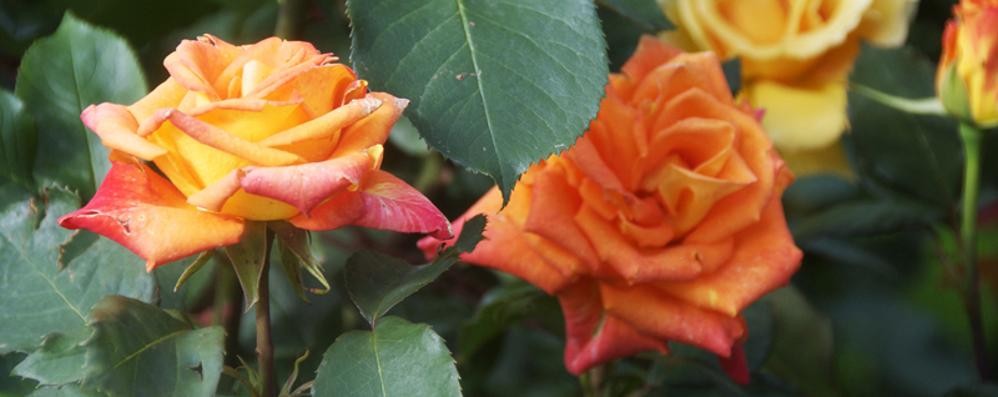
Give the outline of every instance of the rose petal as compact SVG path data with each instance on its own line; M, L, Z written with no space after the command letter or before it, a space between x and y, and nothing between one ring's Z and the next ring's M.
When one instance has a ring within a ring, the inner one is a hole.
M139 163L114 161L111 169L95 195L85 207L64 216L58 220L61 226L72 229L87 229L116 241L147 261L147 269L151 270L160 265L206 250L236 243L240 240L244 229L243 221L234 218L199 211L186 203L183 195L167 181L147 167Z
M238 137L212 125L178 111L170 111L168 118L177 128L198 141L206 145L242 158L254 164L266 166L282 166L305 161L297 155L280 150L267 147Z
M453 237L450 225L445 216L420 192L400 179L386 172L380 170L376 170L367 176L363 184L363 189L358 192L363 202L363 214L352 223L358 226L408 233L428 233L432 236L439 239L447 239Z
M624 357L644 351L654 350L664 354L668 351L665 341L644 335L625 322L614 316L608 315L603 309L599 289L593 281L585 280L574 284L562 290L557 296L564 314L566 330L566 344L564 356L566 368L576 376L597 365L620 357Z
M270 136L258 142L261 145L272 147L290 145L307 140L335 136L330 145L335 146L343 128L348 126L376 111L382 105L382 101L370 95L362 99L352 101L327 113L316 118Z
M136 134L138 124L126 107L110 103L103 103L99 105L91 105L82 112L81 119L85 125L100 137L103 145L132 155L145 160L150 161L167 153L165 149L150 142Z
M465 222L475 216L480 214L489 215L495 215L502 208L503 202L502 194L497 187L494 187L485 194L462 215L454 220L451 224L454 236L457 236L461 234ZM456 237L444 240L436 238L432 236L428 236L419 240L417 245L423 252L427 259L433 259L442 248L448 247L457 241Z
M758 222L738 233L733 254L726 264L715 271L688 282L668 282L656 284L658 288L687 302L733 316L745 307L766 293L787 283L789 279L799 266L803 254L795 245L784 220L782 205L779 198L779 194L775 194L763 212Z
M363 176L369 172L380 159L381 154L380 145L377 150L355 152L342 157L336 157L326 161L279 167L247 167L241 182L243 189L249 193L282 201L292 205L305 215L317 205L337 192L349 186L359 185Z
M845 114L846 104L846 89L844 81L828 83L817 87L796 87L769 81L761 81L746 85L744 92L745 98L755 106L764 108L766 112L763 123L768 134L778 148L789 150L815 149L825 147L836 142L849 123Z
M409 103L408 99L401 99L385 93L375 92L368 95L382 101L382 106L370 114L345 128L341 134L341 140L333 155L337 156L342 154L365 149L374 145L380 145L386 141L393 126Z
M740 319L698 307L671 297L649 286L637 285L626 287L601 283L600 290L604 307L609 315L617 317L631 325L642 334L662 339L673 340L698 346L724 357L730 356L732 345L745 334L744 324Z

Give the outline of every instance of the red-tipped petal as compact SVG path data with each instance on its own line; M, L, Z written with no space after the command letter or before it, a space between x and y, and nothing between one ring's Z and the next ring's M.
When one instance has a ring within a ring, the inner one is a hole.
M594 282L583 281L566 288L557 295L564 313L566 328L566 346L564 356L566 368L572 373L577 375L599 364L621 357L625 357L639 352L653 350L665 353L667 349L665 340L660 340L641 334L630 325L613 316L608 315L603 309L599 291Z
M166 180L141 163L122 162L114 161L111 169L92 200L84 207L60 218L59 225L71 229L86 229L112 239L146 260L148 269L206 250L236 243L240 240L244 230L243 221L235 218L199 211L186 203L183 195Z
M150 142L137 134L138 123L125 106L109 103L104 103L97 105L91 105L82 112L81 119L85 125L99 136L103 144L110 148L122 151L145 160L152 160L167 153L165 149Z
M428 233L435 238L446 239L453 236L450 224L442 213L420 192L400 179L384 171L376 170L367 177L363 190L359 192L364 205L363 215L354 221L355 225L372 228L408 233Z
M750 374L743 344L739 344L732 348L731 355L730 357L719 357L721 366L722 368L733 381L741 385L747 385L750 381Z
M324 161L283 167L248 167L241 183L244 190L249 193L279 200L294 206L303 213L307 214L316 206L336 193L352 185L359 185L364 175L370 172L373 164L378 161L371 155L380 156L380 150L373 153L361 151Z
M376 170L365 177L363 188L357 191L347 191L336 195L316 208L310 215L299 215L290 221L298 227L310 230L330 230L350 224L364 227L408 233L429 233L437 239L446 239L453 236L450 225L445 216L424 196L418 191L393 175L380 170Z
M502 207L503 202L500 190L496 186L484 195L461 216L454 220L451 225L454 235L458 235L462 232L464 223L469 219L477 215L482 214L489 216L495 215ZM432 259L436 257L438 251L443 247L448 247L456 241L456 237L446 240L439 239L432 236L428 236L421 239L417 244L427 258Z

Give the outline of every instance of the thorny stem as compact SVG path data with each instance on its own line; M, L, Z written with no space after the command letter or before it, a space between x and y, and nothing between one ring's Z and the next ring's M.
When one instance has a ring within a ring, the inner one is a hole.
M965 151L965 166L960 237L966 282L964 289L964 302L970 324L974 355L978 371L983 380L989 380L991 375L990 363L987 358L987 348L982 319L979 275L977 257L977 242L976 233L980 172L980 149L981 131L976 127L962 122L959 128Z

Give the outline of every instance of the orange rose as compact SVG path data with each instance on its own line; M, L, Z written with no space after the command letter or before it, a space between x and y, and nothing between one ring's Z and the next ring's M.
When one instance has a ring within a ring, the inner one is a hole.
M998 126L998 0L964 0L954 8L955 19L948 22L943 39L943 54L939 64L936 82L938 94L947 110L953 114L986 128Z
M454 224L459 229L463 221L480 212L489 215L483 241L462 260L512 273L558 297L566 318L567 340L565 359L568 370L577 374L601 362L647 350L666 351L666 342L672 340L697 345L727 358L734 344L747 334L739 312L758 297L785 283L798 266L801 256L786 227L779 197L792 179L751 110L735 104L716 56L711 53L686 54L646 36L620 74L611 75L598 117L575 146L530 168L518 183L504 209L498 190L492 190ZM419 243L429 255L437 250L442 241L429 237Z
M331 55L318 52L311 44L270 38L249 46L235 46L207 34L196 41L184 41L163 62L171 76L143 99L129 106L108 103L87 107L80 118L112 151L112 168L93 199L85 207L61 218L59 224L70 229L85 228L113 239L147 260L148 269L205 250L239 242L246 221L286 220L303 229L326 230L350 224L405 232L433 233L440 237L450 237L450 227L444 216L422 195L404 182L380 169L383 141L409 101L383 93L367 93L365 81ZM164 177L140 160L152 161Z

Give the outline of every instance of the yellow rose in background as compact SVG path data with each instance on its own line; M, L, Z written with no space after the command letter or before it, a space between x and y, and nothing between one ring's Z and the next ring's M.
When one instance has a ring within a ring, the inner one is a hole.
M848 172L838 140L848 125L846 109L848 75L863 41L880 46L900 46L906 38L909 22L918 0L659 0L659 4L678 30L662 34L664 38L689 50L712 50L724 59L738 57L742 66L743 89L740 96L754 106L765 109L764 127L795 173L802 174L823 170Z

